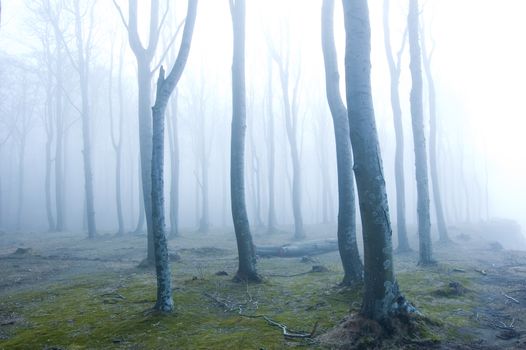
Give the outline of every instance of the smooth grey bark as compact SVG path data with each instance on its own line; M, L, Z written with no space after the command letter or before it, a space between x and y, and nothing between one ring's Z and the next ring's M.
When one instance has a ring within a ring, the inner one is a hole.
M342 0L344 11L344 19L346 35L345 66L346 94L351 141L354 157L354 169L359 199L364 241L364 279L365 287L361 312L365 317L383 322L400 313L407 311L410 307L401 294L394 275L392 248L392 234L386 190L374 113L371 88L371 37L368 5L367 0Z
M245 185L244 172L246 120L246 97L245 74L245 0L230 0L230 6L233 29L233 52L232 75L232 98L231 153L230 170L232 215L238 250L238 269L234 281L252 281L257 282L261 280L256 270L256 262L255 249L252 239L245 201Z
M165 228L164 201L164 182L163 178L164 166L164 122L165 112L171 95L181 76L187 61L191 44L197 10L197 0L188 0L187 14L181 43L177 58L172 69L166 79L164 69L161 65L157 85L156 101L152 109L152 147L151 182L152 220L154 251L154 257L157 279L157 299L154 309L163 312L171 312L175 308L172 296L172 285L167 242Z
M198 110L197 114L198 122L198 138L197 143L198 155L201 177L199 184L201 191L201 211L199 221L198 231L204 234L208 233L210 228L209 215L209 154L206 143L206 138L205 111L204 82L201 82Z
M431 180L433 192L433 198L437 223L437 227L439 235L439 242L446 243L452 242L449 237L443 208L441 192L440 190L437 155L437 118L436 95L435 87L431 69L431 63L434 51L434 46L428 54L425 43L427 42L424 38L424 32L422 29L422 50L423 64L427 82L428 90L429 114L430 121L429 152L429 160Z
M171 174L170 183L170 236L175 237L179 235L179 171L180 173L179 164L180 160L179 151L178 119L178 90L176 90L174 96L171 100L171 112L168 121L169 134Z
M154 252L152 222L152 205L150 193L152 189L151 176L152 141L151 96L151 81L152 77L151 64L157 49L160 35L159 0L152 0L150 8L150 18L148 38L148 46L144 47L141 41L138 31L138 0L128 0L129 10L128 22L127 23L122 12L115 0L113 1L128 32L128 37L130 46L136 58L138 71L138 105L140 162L142 193L144 212L140 214L139 221L136 231L140 228L142 214L145 218L147 229L147 253L146 262L150 264L154 263Z
M288 55L284 61L279 52L271 50L273 59L278 63L281 87L283 98L283 103L287 136L288 141L291 154L292 166L292 202L294 221L294 239L303 239L306 237L303 224L302 207L302 186L301 165L297 139L298 129L298 104L297 100L298 96L299 79L300 77L299 73L294 83L291 101L289 85L290 80L289 73L289 67L290 63Z
M137 167L138 175L138 185L139 207L139 216L138 218L136 227L133 233L136 234L143 232L145 223L145 211L143 189L142 182L141 157L139 153L138 160L138 169Z
M397 252L406 252L411 251L409 244L407 233L406 216L404 160L404 136L402 118L402 113L400 104L399 85L401 69L401 58L405 45L407 32L404 33L403 41L400 49L397 54L397 60L394 59L391 44L389 18L389 8L390 0L384 0L383 22L384 36L384 44L389 68L391 83L390 87L391 101L391 105L393 116L396 143L395 150L395 173L396 195L397 229L398 243Z
M116 187L115 197L117 213L118 229L117 235L124 235L124 225L122 207L121 169L122 165L122 143L124 111L123 91L122 80L122 74L124 50L121 48L119 57L118 78L118 100L119 112L117 118L117 130L115 130L115 125L113 109L113 68L114 64L113 57L113 46L111 51L112 55L110 59L109 96L110 132L112 146L115 153L115 189Z
M268 66L269 68L267 85L268 93L267 111L268 117L268 126L267 124L268 132L267 136L268 154L268 222L267 233L271 234L277 231L277 223L275 209L275 143L273 99L272 79L273 75L271 58L269 56L268 61Z
M421 50L419 40L419 19L418 0L409 0L408 31L409 36L410 58L410 66L412 81L412 85L410 99L415 159L415 167L417 187L417 203L418 225L419 247L419 265L428 265L433 263L430 230L431 226L430 219L429 187L428 180L427 150L425 136L423 113L423 84L421 64Z
M363 266L359 254L356 236L356 210L354 184L354 179L352 171L352 152L350 135L348 114L340 93L340 77L338 69L336 49L334 41L334 25L333 21L334 11L334 0L324 0L322 6L322 45L325 67L326 91L328 103L332 114L336 144L338 183L338 227L337 231L339 251L344 271L343 285L352 285L363 281Z

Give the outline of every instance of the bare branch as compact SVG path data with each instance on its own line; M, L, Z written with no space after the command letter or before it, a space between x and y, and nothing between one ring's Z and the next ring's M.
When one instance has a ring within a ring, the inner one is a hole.
M153 72L157 70L161 65L167 54L173 45L180 31L180 30L185 22L185 20L183 20L178 26L175 33L174 34L171 39L164 51L159 60L159 62L156 66L152 71Z
M119 15L124 26L129 33L129 28L128 23L127 23L121 8L116 1L117 0L112 0L115 7L118 12Z

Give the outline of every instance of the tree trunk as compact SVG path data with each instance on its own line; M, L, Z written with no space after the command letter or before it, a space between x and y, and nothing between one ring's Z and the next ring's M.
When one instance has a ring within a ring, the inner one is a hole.
M45 193L46 209L46 213L48 224L48 232L54 232L56 227L55 222L53 215L51 197L51 169L52 165L51 152L51 145L53 137L51 133L47 132L47 136L45 150L46 157L45 176ZM53 125L50 125L45 128L51 129ZM51 118L51 110L48 114L49 118ZM51 121L48 122L51 124Z
M272 63L269 58L268 67L269 65L268 80L268 103L267 107L268 119L268 137L267 141L268 147L268 199L268 233L271 234L277 230L277 223L275 211L275 147L274 124L273 98L272 79Z
M177 58L173 67L166 80L163 67L160 68L159 77L157 83L157 91L155 104L152 108L152 118L153 122L151 178L152 189L151 193L152 213L152 226L154 249L154 257L157 279L157 301L154 309L164 312L173 312L174 305L172 295L171 271L169 262L168 249L165 228L164 201L164 182L163 178L164 166L164 118L166 109L170 96L177 85L185 66L189 53L195 22L197 7L197 0L188 0L187 15L181 44Z
M179 149L178 122L178 92L176 89L175 95L172 99L171 112L170 118L168 118L169 138L171 154L171 171L170 194L170 236L175 237L179 235L179 221L178 217L179 207Z
M151 178L152 189L151 194L154 253L157 278L157 298L155 309L164 312L169 312L173 311L174 305L172 293L171 269L170 269L168 249L165 231L164 200L164 184L163 180L164 162L164 115L167 101L169 95L165 97L160 93L164 82L164 70L162 67L159 75L157 99L153 109L153 130Z
M439 236L439 241L443 243L448 243L451 241L449 237L442 203L442 198L440 189L437 160L437 119L436 96L435 87L431 69L431 63L434 47L429 55L426 49L424 35L422 30L422 46L424 69L428 85L430 128L429 151L431 180L433 191L433 196Z
M60 34L55 32L55 39L57 47L56 56L57 57L55 71L56 78L55 99L56 146L55 147L55 194L56 216L56 231L61 232L64 230L64 224L65 220L64 215L64 193L63 174L64 170L63 165L63 146L64 134L63 111L62 97L63 81L62 71L63 65ZM55 27L55 31L59 30Z
M232 109L233 107L231 138L231 168L230 172L231 186L231 198L232 214L237 243L239 263L235 281L261 281L256 269L256 257L246 209L244 173L245 140L246 126L246 103L245 68L245 0L230 0L234 39L233 48L232 79Z
M351 140L354 157L354 169L358 192L364 240L364 277L365 287L361 312L365 317L380 321L386 321L408 307L407 303L401 295L394 275L392 249L392 234L386 190L372 100L370 71L371 67L370 53L371 49L371 35L367 0L342 0L344 9L344 17L346 36L345 64L346 80L346 93Z
M383 17L385 50L388 62L391 80L391 106L393 114L396 144L395 153L395 173L396 195L397 229L398 243L397 252L406 252L411 251L407 235L406 217L405 188L404 159L404 140L401 105L400 107L399 84L401 65L401 58L406 38L404 33L402 46L397 56L397 62L395 63L391 46L389 20L389 4L390 0L384 0L384 10Z
M16 230L19 231L21 230L21 220L24 203L23 198L24 200L24 190L25 170L24 161L25 163L26 130L22 130L19 153L19 166L18 173L19 171L18 188L17 192L18 196L18 203L16 219ZM22 101L26 101L25 99Z
M209 229L209 208L208 163L208 157L207 153L205 131L206 131L205 122L205 113L203 103L205 102L201 100L200 102L198 119L199 118L199 122L201 129L199 135L199 154L201 170L201 198L202 203L201 210L201 216L199 222L199 232L204 234L208 233Z
M339 87L339 75L334 38L334 25L333 21L334 7L334 0L323 0L322 11L322 44L325 66L327 98L332 115L336 144L339 204L338 221L338 246L345 275L342 284L349 285L360 283L363 279L363 266L359 255L356 237L356 218L354 182L352 171L352 152L348 117L346 108L341 97Z
M433 263L430 230L429 189L428 180L427 155L423 115L423 101L422 94L423 87L421 65L421 51L419 41L419 19L418 0L410 0L408 23L408 27L410 51L410 67L412 79L412 86L410 99L414 145L415 157L415 165L417 188L417 202L418 222L419 244L419 265L428 265Z
M143 232L145 221L145 215L144 198L142 182L141 159L140 155L139 153L138 162L138 169L137 167L138 175L138 185L139 207L139 215L136 227L134 231L134 234L138 234L142 232Z

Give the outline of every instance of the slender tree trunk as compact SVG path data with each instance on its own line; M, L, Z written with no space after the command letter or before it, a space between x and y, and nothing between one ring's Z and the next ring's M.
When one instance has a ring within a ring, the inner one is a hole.
M168 118L169 138L171 154L171 171L170 194L170 221L171 225L170 236L175 237L179 235L179 220L178 216L179 208L179 149L178 122L178 92L176 89L175 95L172 99L171 112L170 118Z
M206 146L205 133L206 129L205 124L205 115L203 106L201 105L198 110L200 110L198 118L200 119L199 123L201 128L199 135L199 146L201 173L201 194L202 198L201 215L199 222L199 232L204 234L208 233L209 229L209 208L208 163L208 159ZM205 103L202 100L201 103Z
M169 94L165 99L161 92L164 81L164 70L161 66L161 70L159 77L157 99L153 109L153 130L151 179L152 189L151 193L152 205L152 214L154 253L157 278L157 301L154 309L164 312L169 312L173 311L174 305L172 294L172 288L171 273L165 227L164 204L164 183L163 179L164 163L164 115L167 101Z
M397 62L395 63L391 46L389 19L389 6L390 0L384 0L384 8L383 17L385 50L388 62L391 80L391 106L393 114L396 144L395 148L395 173L396 195L397 228L398 242L397 252L407 252L411 250L407 235L406 217L405 188L404 159L404 140L401 105L400 107L399 84L401 65L401 58L406 38L404 33L403 44L397 56Z
M139 207L139 216L138 218L136 227L134 231L134 234L138 234L142 232L143 232L144 228L145 220L145 215L144 198L142 182L142 181L141 158L139 153L138 162L138 169L137 167L138 175L138 185Z
M45 178L45 193L46 209L46 213L48 224L48 232L54 232L56 227L55 222L53 215L51 197L51 170L52 166L51 151L52 136L48 134L46 142L45 151L46 155ZM52 125L49 126L52 128Z
M409 305L401 295L394 275L392 249L392 234L386 190L372 100L370 75L371 67L370 53L371 49L371 37L368 6L367 0L342 0L344 9L344 18L346 35L345 66L346 93L351 140L354 157L354 169L358 192L364 240L364 277L365 287L361 312L365 317L384 322L396 315L409 309Z
M268 86L268 102L267 106L268 120L268 137L267 141L268 147L268 193L269 199L268 206L268 234L274 233L277 229L277 223L275 209L275 143L273 99L272 78L272 63L269 57L268 67L269 65L268 80L267 84Z
M16 230L19 231L21 230L21 220L24 203L24 193L25 171L25 165L24 167L25 159L26 137L26 130L22 130L20 142L19 157L19 167L18 171L19 175L18 184L18 188L17 192L18 196L18 203L16 219Z
M437 154L437 118L436 95L434 82L431 70L431 63L434 47L429 55L426 49L424 37L424 33L422 31L422 48L424 68L427 80L428 86L429 112L430 120L429 157L430 159L430 171L436 217L439 236L439 241L443 243L447 243L451 242L448 233L443 207L439 181Z
M166 80L163 67L160 67L155 104L152 108L152 115L153 121L151 179L152 189L151 193L152 209L152 220L154 251L154 257L157 279L157 301L154 309L164 312L173 312L174 305L172 295L171 271L169 261L168 249L165 228L164 201L164 181L163 177L164 167L164 120L166 108L171 95L181 76L188 58L195 22L198 0L188 0L187 16L185 22L184 30L178 55L173 67Z
M55 33L55 39L57 47L55 73L56 77L55 100L56 145L55 146L55 194L56 216L56 231L60 232L64 230L64 224L65 220L64 215L64 190L63 175L64 171L63 162L63 149L64 131L62 93L63 85L63 60L60 34ZM56 27L55 31L59 29Z
M334 25L333 21L334 11L334 0L323 0L322 11L322 44L325 66L326 88L327 98L332 115L336 142L339 204L338 221L338 245L344 271L343 285L350 285L362 282L363 278L363 266L359 255L356 237L356 216L354 182L352 171L352 152L350 135L348 114L340 93L339 87L340 75L339 75L334 37Z
M233 221L237 241L239 264L235 280L240 281L261 281L256 269L256 257L246 209L244 175L245 136L246 128L246 103L245 68L245 0L230 0L232 18L234 43L233 48L232 79L232 103L233 109L231 139L231 169L230 173L231 183L231 200Z
M421 64L421 51L419 41L419 19L418 0L409 0L408 32L409 36L410 54L411 59L410 66L412 81L411 97L410 98L412 122L415 157L415 165L417 188L417 202L418 222L419 244L419 264L424 265L433 264L430 231L431 225L430 221L429 194L427 155L423 116L423 88Z

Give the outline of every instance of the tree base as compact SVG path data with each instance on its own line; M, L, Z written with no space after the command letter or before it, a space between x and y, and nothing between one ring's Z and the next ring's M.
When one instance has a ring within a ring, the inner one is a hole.
M245 273L247 272L242 272L238 271L234 277L232 282L241 283L239 282L250 283L261 283L263 280L261 276L255 272Z

